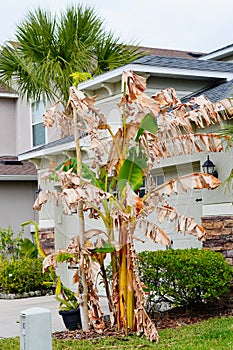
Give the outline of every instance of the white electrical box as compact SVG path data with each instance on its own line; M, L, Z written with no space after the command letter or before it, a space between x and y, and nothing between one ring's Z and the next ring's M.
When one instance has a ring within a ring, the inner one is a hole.
M52 338L51 315L51 311L47 309L38 307L35 307L25 310L20 313L20 350L52 350Z

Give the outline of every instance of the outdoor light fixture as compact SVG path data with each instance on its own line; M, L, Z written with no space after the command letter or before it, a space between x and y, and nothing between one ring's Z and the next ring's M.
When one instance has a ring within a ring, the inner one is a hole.
M202 168L204 173L212 175L217 178L218 178L218 173L215 169L215 164L209 159L209 155L207 155L207 160L202 164Z
M36 198L42 190L42 188L40 186L39 184L39 186L35 192Z
M39 194L42 190L42 188L40 186L39 184L39 186L36 190L34 196L34 202L36 200Z
M30 231L32 238L32 242L35 243L35 237L34 239L35 233L35 226L34 225L30 225Z

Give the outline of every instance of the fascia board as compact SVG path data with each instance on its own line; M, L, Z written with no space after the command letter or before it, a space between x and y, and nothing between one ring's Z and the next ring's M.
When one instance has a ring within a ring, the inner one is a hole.
M64 143L64 144L48 148L45 148L41 150L36 150L34 151L32 150L27 153L19 155L18 158L19 161L27 160L35 158L41 158L50 155L54 155L59 154L65 150L67 151L68 150L75 149L75 142L73 141L74 142Z
M0 181L36 181L37 179L37 175L0 175Z
M18 94L14 93L0 92L0 98L17 98L20 96Z
M145 65L141 66L140 72L145 72L150 73L157 74L161 76L168 76L168 75L176 77L187 77L191 78L193 77L201 79L224 79L229 80L233 79L233 72L227 72L211 71L207 70L187 69L174 68L150 66L149 65L150 69L148 69L148 65Z
M120 67L110 71L97 76L92 79L90 79L87 81L79 84L78 86L79 90L91 89L91 88L96 86L96 85L100 87L102 83L110 81L116 79L116 81L118 81L120 80L116 78L119 77L121 77L122 73L125 71L133 70L133 66L132 64L128 64L128 65Z
M233 56L233 48L232 46L218 51L217 52L213 52L201 57L201 58L198 59L200 60L207 60L223 58L230 55L231 53Z
M64 143L60 145L57 145L52 147L44 148L40 150L33 150L29 151L26 153L18 155L18 160L22 161L36 158L40 158L45 157L51 155L58 155L65 151L74 150L75 150L76 146L75 141L71 141L71 142ZM83 149L87 148L85 147L90 147L90 143L88 135L87 137L83 137L79 140L80 146Z

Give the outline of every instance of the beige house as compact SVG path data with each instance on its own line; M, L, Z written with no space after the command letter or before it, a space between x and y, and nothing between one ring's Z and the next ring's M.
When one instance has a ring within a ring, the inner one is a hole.
M181 99L188 99L193 96L204 94L209 98L211 102L230 97L233 90L233 45L205 55L169 50L151 49L150 55L141 58L125 66L103 74L79 85L79 89L89 96L99 95L97 105L103 112L115 130L117 129L120 121L120 113L116 104L119 100L120 96L122 72L131 70L147 78L147 93L151 95L158 91L167 87L173 87ZM32 114L27 119L25 115L24 125L26 145L22 146L19 139L20 131L16 140L19 145L17 151L19 161L29 161L37 166L39 186L53 188L53 183L44 183L42 176L48 167L50 161L60 162L74 155L75 146L73 136L59 138L60 133L56 126L49 130L43 130L41 125L43 112ZM233 193L225 192L222 187L214 191L204 190L205 191L194 190L178 196L173 196L169 199L170 203L175 205L178 211L188 216L193 216L200 224L203 217L233 217ZM69 238L76 234L78 229L76 215L64 215L61 207L57 207L48 202L39 213L39 229L53 232L55 227L55 242L56 248L65 247L69 242ZM163 161L154 168L153 175L158 184L175 177L196 171L202 171L202 165L207 158L207 154L197 154L190 156L181 156ZM233 154L231 150L220 154L209 153L210 160L215 164L219 179L224 181L233 167ZM175 234L171 225L167 224L164 228L171 236L174 248L195 247L200 247L201 243L194 237ZM84 156L87 157L88 139L84 137L80 140ZM38 145L32 143L34 129L36 136L40 132ZM137 247L139 249L147 249L152 247L146 244ZM22 130L22 125L18 124L18 130ZM93 221L87 224L92 227ZM210 131L217 131L213 127Z

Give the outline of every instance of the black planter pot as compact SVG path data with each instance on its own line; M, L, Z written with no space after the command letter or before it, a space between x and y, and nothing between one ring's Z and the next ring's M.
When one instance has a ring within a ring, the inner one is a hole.
M65 311L59 310L59 314L62 316L65 327L69 330L73 330L80 329L82 328L81 321L80 313L80 309L79 308L74 310L69 310Z

